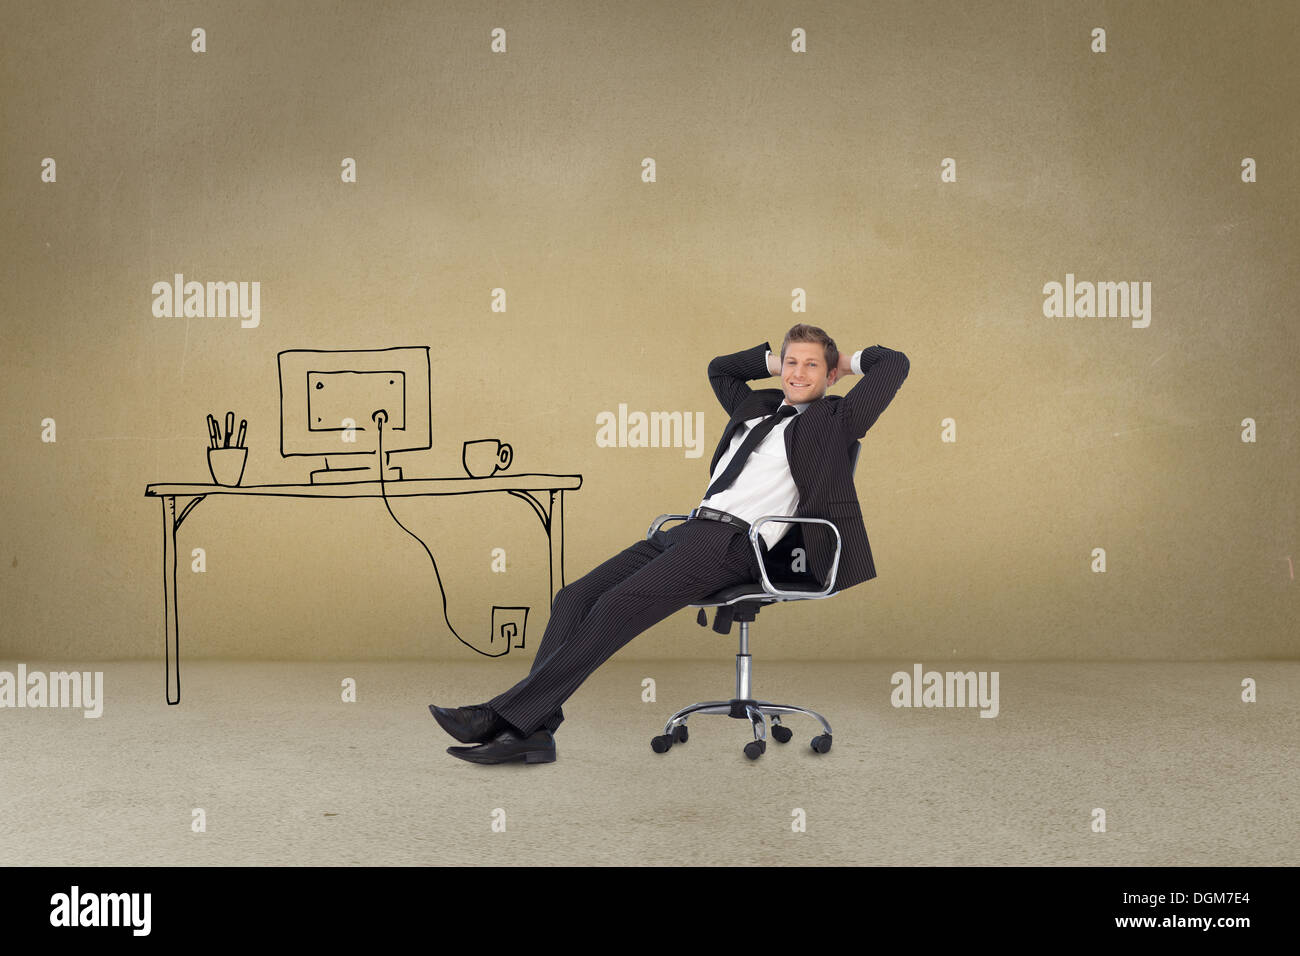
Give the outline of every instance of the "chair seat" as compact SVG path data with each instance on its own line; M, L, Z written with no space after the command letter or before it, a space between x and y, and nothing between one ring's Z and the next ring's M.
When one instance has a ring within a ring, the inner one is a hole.
M718 591L699 601L691 602L690 606L697 607L714 606L728 604L739 599L752 599L767 602L774 602L791 599L786 597L768 594L759 582L749 582L733 585ZM783 590L792 591L818 592L823 589L818 582L799 581L793 582L778 581L773 583Z

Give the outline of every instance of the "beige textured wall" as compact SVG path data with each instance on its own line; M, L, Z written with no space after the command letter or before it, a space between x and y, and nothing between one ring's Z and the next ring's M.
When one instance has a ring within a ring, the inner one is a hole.
M7 3L0 6L4 336L0 658L162 657L161 521L146 483L207 480L205 414L230 409L249 421L247 483L295 483L320 461L279 457L277 351L433 346L433 451L403 457L408 474L457 475L462 440L494 436L514 444L516 471L581 473L585 484L568 499L566 565L571 580L642 535L653 516L697 505L724 419L704 375L711 356L779 339L796 320L824 326L845 350L880 343L908 354L912 374L865 441L857 482L880 577L826 602L763 612L757 653L803 657L1213 658L1297 655L1297 189L1295 3L554 3ZM373 498L347 502L209 497L181 528L181 651L191 657L476 657L447 633L429 559ZM394 503L394 510L439 556L452 621L463 634L483 631L491 604L530 605L529 656L546 621L546 548L538 523L522 502L497 495ZM261 282L260 326L222 318L154 318L150 286L179 272L192 279ZM703 457L675 448L597 448L595 417L619 407L705 414ZM1044 317L1042 286L1076 279L1151 282L1151 320ZM696 627L687 610L632 643L627 657L726 655L733 643ZM507 549L509 573L490 572L490 548ZM339 182L342 158L357 159L358 183ZM1092 28L1107 29L1107 53L1089 52ZM508 53L489 51L492 28L507 30ZM791 289L808 290L808 313L791 312ZM207 53L190 52L192 28L206 29ZM808 53L790 52L793 28L806 29ZM1242 158L1258 162L1258 183L1241 182ZM508 312L489 310L494 287L507 289ZM187 555L204 548L208 570L190 573ZM957 183L939 181L943 158L956 159ZM641 182L642 158L657 161L657 183ZM43 158L57 160L57 183L41 182ZM41 441L43 419L57 421L57 442ZM1106 549L1106 573L1091 569L1093 548Z

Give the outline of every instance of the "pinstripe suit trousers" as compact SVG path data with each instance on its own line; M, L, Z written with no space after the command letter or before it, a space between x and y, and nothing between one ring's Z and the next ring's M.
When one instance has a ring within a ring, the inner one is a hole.
M486 703L519 730L528 735L543 727L554 732L564 719L561 704L603 663L630 640L677 611L725 587L758 579L760 573L747 534L730 524L704 519L691 519L638 541L556 593L550 618L528 676Z

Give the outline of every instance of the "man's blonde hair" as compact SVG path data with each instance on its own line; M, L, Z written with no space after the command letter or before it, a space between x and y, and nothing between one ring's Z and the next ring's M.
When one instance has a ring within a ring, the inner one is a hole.
M818 327L802 323L792 326L785 336L780 354L783 366L787 346L792 342L804 342L817 343L823 346L827 365L826 374L839 366L839 353L834 341L825 331Z

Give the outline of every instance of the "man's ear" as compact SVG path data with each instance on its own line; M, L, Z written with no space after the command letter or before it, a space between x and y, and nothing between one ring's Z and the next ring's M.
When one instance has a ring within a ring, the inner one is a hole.
M828 376L828 387L835 384L839 377L839 369L838 367L831 370Z

